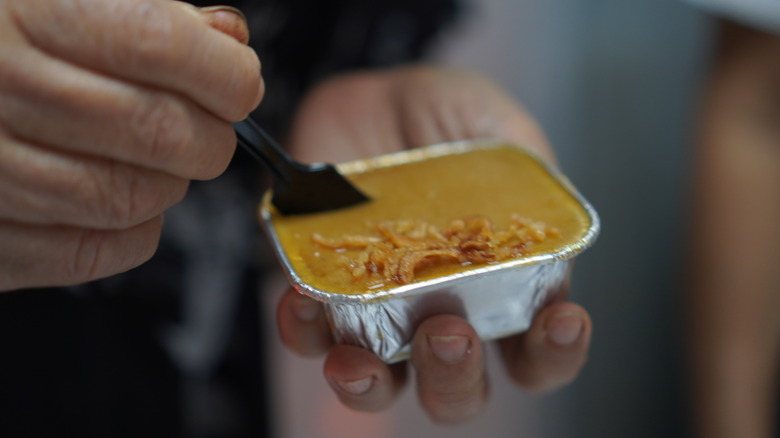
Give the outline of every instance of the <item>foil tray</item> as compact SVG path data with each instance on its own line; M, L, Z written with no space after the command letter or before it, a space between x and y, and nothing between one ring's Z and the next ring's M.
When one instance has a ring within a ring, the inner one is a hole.
M324 291L311 286L300 278L287 256L274 229L270 192L266 194L260 206L259 215L280 262L289 280L297 291L323 303L336 341L366 348L389 364L409 358L410 350L409 343L417 326L428 317L444 313L457 315L467 320L474 328L482 340L492 340L523 332L529 328L536 312L548 302L557 298L566 277L572 259L593 244L600 231L600 220L595 210L561 172L537 158L549 175L561 185L580 205L589 217L590 226L578 241L550 252L479 267L450 275L399 286L392 289L353 295ZM366 172L373 169L427 159L448 154L461 153L477 148L505 147L507 142L490 140L470 140L461 142L445 143L337 165L343 174ZM517 147L532 156L527 150Z

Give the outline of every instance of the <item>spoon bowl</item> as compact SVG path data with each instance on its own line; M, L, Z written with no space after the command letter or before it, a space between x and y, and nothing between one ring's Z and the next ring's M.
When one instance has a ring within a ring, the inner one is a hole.
M371 199L348 181L333 165L325 163L303 164L292 159L282 147L249 118L233 124L237 136L238 144L269 169L273 175L274 181L271 203L284 215L315 213L352 206Z

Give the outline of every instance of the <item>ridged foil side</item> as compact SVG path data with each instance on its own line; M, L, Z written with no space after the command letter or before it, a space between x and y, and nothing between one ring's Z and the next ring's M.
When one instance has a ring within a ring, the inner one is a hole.
M425 319L436 314L451 314L461 316L469 321L483 340L495 339L524 331L529 328L535 314L547 301L555 298L563 282L569 262L565 260L529 265L487 273L482 276L472 276L450 286L442 285L442 288L373 303L326 303L325 308L337 342L355 345L371 350L386 362L394 362L408 358L410 351L409 343L417 326Z

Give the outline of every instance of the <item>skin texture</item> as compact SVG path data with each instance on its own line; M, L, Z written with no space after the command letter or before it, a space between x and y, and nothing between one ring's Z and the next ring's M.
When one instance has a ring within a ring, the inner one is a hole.
M411 66L378 72L360 72L331 79L313 91L303 103L293 128L289 144L294 155L302 161L342 161L446 141L483 137L497 137L528 145L552 162L553 155L543 134L531 117L501 89L485 78L473 73L425 66ZM455 424L469 421L479 415L489 398L489 379L485 372L484 347L467 321L452 315L437 315L426 320L417 328L412 343L412 357L409 362L387 366L369 351L349 346L335 345L329 335L326 318L319 304L291 290L283 296L278 308L279 329L283 342L294 351L307 356L326 355L324 375L341 401L355 410L378 411L390 405L408 380L408 365L415 370L417 392L422 406L433 421L443 424ZM559 300L539 311L529 332L498 341L507 372L520 387L534 393L551 391L575 379L586 360L592 330L588 313L577 304L562 301L566 294L563 290Z
M722 28L722 42L702 106L692 225L691 292L688 306L689 326L692 416L695 436L765 438L776 436L778 361L780 357L780 319L776 316L780 305L780 125L780 37L725 22Z
M257 54L240 42L248 40L247 26L240 16L223 10L200 11L183 3L164 0L29 0L1 2L0 9L0 164L0 290L76 284L122 272L147 260L157 248L163 212L182 198L191 179L210 179L223 172L233 153L236 141L230 123L244 118L259 102L264 91Z

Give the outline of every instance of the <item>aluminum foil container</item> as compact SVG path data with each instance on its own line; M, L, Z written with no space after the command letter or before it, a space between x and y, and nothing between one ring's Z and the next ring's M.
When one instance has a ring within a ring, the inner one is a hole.
M270 193L266 194L260 208L260 218L288 278L297 291L323 303L336 341L365 348L372 351L385 362L391 363L407 359L410 353L410 341L417 326L428 317L443 313L457 315L467 320L484 341L496 339L523 332L529 328L536 312L548 302L555 299L564 282L571 260L594 242L600 230L600 222L596 211L558 170L538 160L553 179L578 202L587 215L590 225L578 241L549 252L474 268L469 270L428 280L398 286L389 290L373 291L355 295L331 292L315 288L301 279L284 249L274 227ZM423 148L340 164L336 167L345 175L427 159L453 153L459 153L473 149L506 146L505 142L486 140L475 140L434 145Z

